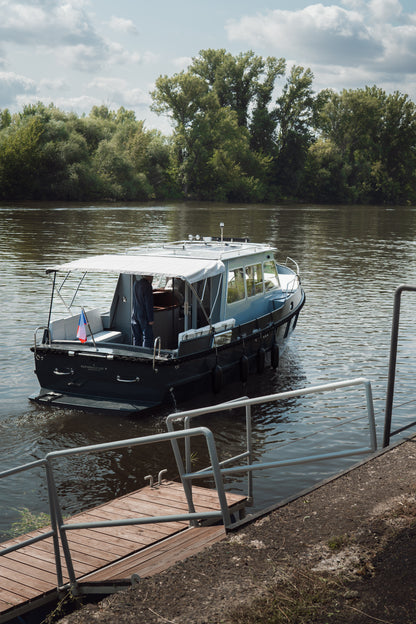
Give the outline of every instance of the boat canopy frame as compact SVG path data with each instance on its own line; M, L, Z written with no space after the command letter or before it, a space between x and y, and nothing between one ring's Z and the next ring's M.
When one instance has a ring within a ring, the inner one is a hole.
M83 258L46 269L46 273L52 278L52 291L48 321L49 329L52 314L53 300L53 293L56 292L59 298L70 313L80 287L87 274L101 273L118 274L163 276L167 279L179 279L186 283L196 300L208 324L213 332L211 317L212 311L215 307L222 286L225 269L224 263L218 259L207 259L171 256L138 256L114 254L106 254ZM195 287L196 282L203 282L203 292L205 292L208 279L216 276L220 278L218 284L214 304L207 315L203 302ZM78 284L75 289L70 304L66 302L61 293L62 288L71 273L81 273ZM56 279L58 271L66 273L62 282L58 287Z
M48 268L45 272L50 273L59 271L68 272L78 271L92 273L111 273L141 275L164 275L168 278L178 278L190 284L225 273L225 264L220 259L213 259L173 256L162 256L156 255L152 256L136 255L105 254L97 256L91 256Z

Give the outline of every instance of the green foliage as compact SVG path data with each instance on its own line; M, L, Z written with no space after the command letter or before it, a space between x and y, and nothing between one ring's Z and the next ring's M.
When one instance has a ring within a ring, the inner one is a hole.
M16 522L12 523L11 527L8 533L11 537L15 537L20 536L46 526L50 525L50 516L45 513L41 513L35 514L27 508L23 508L19 510L20 518Z
M173 132L168 138L155 130L146 130L143 121L136 120L135 112L121 107L115 112L104 105L93 107L89 115L80 117L41 102L24 106L22 111L12 115L8 109L0 110L0 200L30 199L87 201L96 200L121 200L194 199L235 202L252 202L289 200L340 203L384 203L407 204L416 202L416 107L409 97L397 92L389 96L376 86L336 93L328 89L315 94L313 90L313 75L310 69L295 65L286 72L286 61L282 58L256 56L251 50L234 56L224 50L201 50L185 72L157 78L152 96L152 111L169 116Z
M0 110L0 130L4 128L6 128L10 126L12 121L12 118L9 110L6 108L7 109Z
M271 57L265 60L249 52L235 57L223 50L202 50L193 61L188 71L177 74L170 78L166 76L157 78L155 90L152 94L154 111L169 114L174 125L173 142L173 174L184 196L207 200L236 201L260 201L266 198L266 180L269 169L269 161L267 150L273 143L272 137L275 125L272 114L268 109L276 77L283 73L285 64L283 59L278 60Z
M43 128L41 120L35 117L21 119L17 124L8 126L0 135L0 198L6 199L11 198L22 199L26 197L36 182L37 172L40 156L40 147Z
M342 550L344 548L348 545L349 541L349 537L346 535L341 535L339 536L335 536L331 538L328 542L328 546L331 550L336 551Z
M80 118L72 113L66 113L51 105L47 107L40 102L35 105L25 106L22 112L12 118L7 110L1 113L0 142L0 199L30 199L83 201L99 199L118 200L145 200L169 197L170 191L170 148L168 143L158 132L145 130L143 122L136 121L134 112L121 108L116 113L103 106L93 108L89 116Z
M309 161L306 166L306 185L309 195L318 192L320 188L325 187L328 200L356 203L392 203L399 204L416 201L416 152L416 107L406 96L398 93L387 95L383 90L376 87L345 91L340 94L332 93L323 105L316 118L316 124L321 136L321 142L318 149L310 148ZM328 160L328 152L336 153L338 168L331 166ZM331 186L335 193L327 193Z

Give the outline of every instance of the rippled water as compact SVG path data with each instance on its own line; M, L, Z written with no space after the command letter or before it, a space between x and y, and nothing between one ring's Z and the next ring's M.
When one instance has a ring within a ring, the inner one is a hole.
M291 255L300 265L306 300L295 334L277 372L270 371L251 379L246 391L249 397L362 376L371 380L374 395L379 442L382 435L394 288L403 283L416 285L416 208L231 205L209 204L150 206L111 206L23 204L19 206L0 205L0 267L2 335L0 339L0 471L42 457L49 451L165 431L166 408L145 417L121 417L44 408L31 404L27 397L37 389L30 349L35 327L46 323L51 284L44 271L47 266L86 254L114 252L143 243L187 238L188 234L218 235L220 220L225 222L225 235L242 236L276 245L282 262ZM363 390L345 390L334 393L296 398L254 409L253 436L256 459L271 460L366 445L368 438ZM175 466L165 447L159 452L153 448L88 456L61 462L57 488L68 514L143 485L143 477L168 467L170 477L175 477ZM265 507L338 471L360 458L355 458L260 472L254 479L255 508ZM416 369L416 299L409 292L403 299L395 404L406 404L394 411L395 427L414 419L414 381ZM47 511L46 485L40 472L36 472L0 481L0 531L5 531L18 515L16 509L26 506L35 511ZM245 438L242 415L229 413L200 421L214 428L220 456L240 451ZM205 450L196 446L196 462L203 465ZM236 490L243 488L244 480L239 478L228 485Z

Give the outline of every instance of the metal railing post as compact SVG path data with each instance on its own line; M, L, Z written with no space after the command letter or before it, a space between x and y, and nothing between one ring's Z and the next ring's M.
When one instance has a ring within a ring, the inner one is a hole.
M63 580L62 566L60 554L58 531L59 531L58 526L59 522L57 517L56 492L52 471L52 469L48 461L46 461L45 470L46 468L46 475L48 491L48 498L52 530L53 532L53 539L55 562L57 578L57 583L58 587L62 587L64 583Z
M252 462L252 428L251 409L251 405L246 405L245 411L246 413L246 428L247 450L247 463L249 466ZM248 471L247 478L247 497L251 505L253 501L253 475L251 471Z
M370 445L372 452L376 452L377 448L376 427L375 422L374 405L371 384L369 381L364 381L366 396L367 411L369 423L370 435Z
M184 490L188 506L189 513L195 513L195 508L192 493L192 486L190 482L183 478L183 476L185 473L185 469L183 463L182 458L177 439L171 439L171 444L175 459L179 474ZM190 525L195 525L195 521L190 520Z
M397 356L397 351L399 328L400 315L401 297L402 292L407 291L416 291L416 287L402 284L395 290L394 300L392 324L390 350L389 362L388 379L386 398L385 417L383 440L383 448L387 447L390 442L391 428L392 414L394 391Z
M204 427L200 427L204 431L209 453L215 483L221 508L223 518L224 526L227 527L231 524L231 518L226 498L224 486L221 469L220 468L213 434L210 430Z
M51 519L55 526L54 535L54 544L57 549L57 553L55 550L55 556L58 562L59 558L59 568L61 571L61 564L59 552L59 545L57 537L56 528L59 532L60 538L70 582L72 588L76 587L76 577L73 565L66 533L62 528L64 523L60 506L50 457L48 453L46 457L46 469L48 485L48 491L50 503L51 515ZM61 579L61 585L64 583Z

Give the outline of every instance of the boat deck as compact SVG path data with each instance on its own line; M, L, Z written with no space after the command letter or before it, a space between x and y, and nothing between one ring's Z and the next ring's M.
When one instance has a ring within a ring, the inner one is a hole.
M67 534L76 577L81 589L94 586L97 593L107 593L124 584L129 584L141 577L150 576L167 568L223 538L226 533L223 525L192 527L185 520L153 524L71 530ZM52 537L48 538L2 556L0 560L0 622L2 623L54 600L60 595L57 586L55 558ZM74 516L69 521L80 523L142 517L162 516L187 513L188 509L182 485L177 482L164 482L158 487L146 487ZM216 490L193 486L193 497L196 511L215 511L220 509ZM227 493L226 497L231 513L238 514L245 504L245 496ZM47 532L50 526L0 544L0 549ZM70 579L63 562L64 583Z

